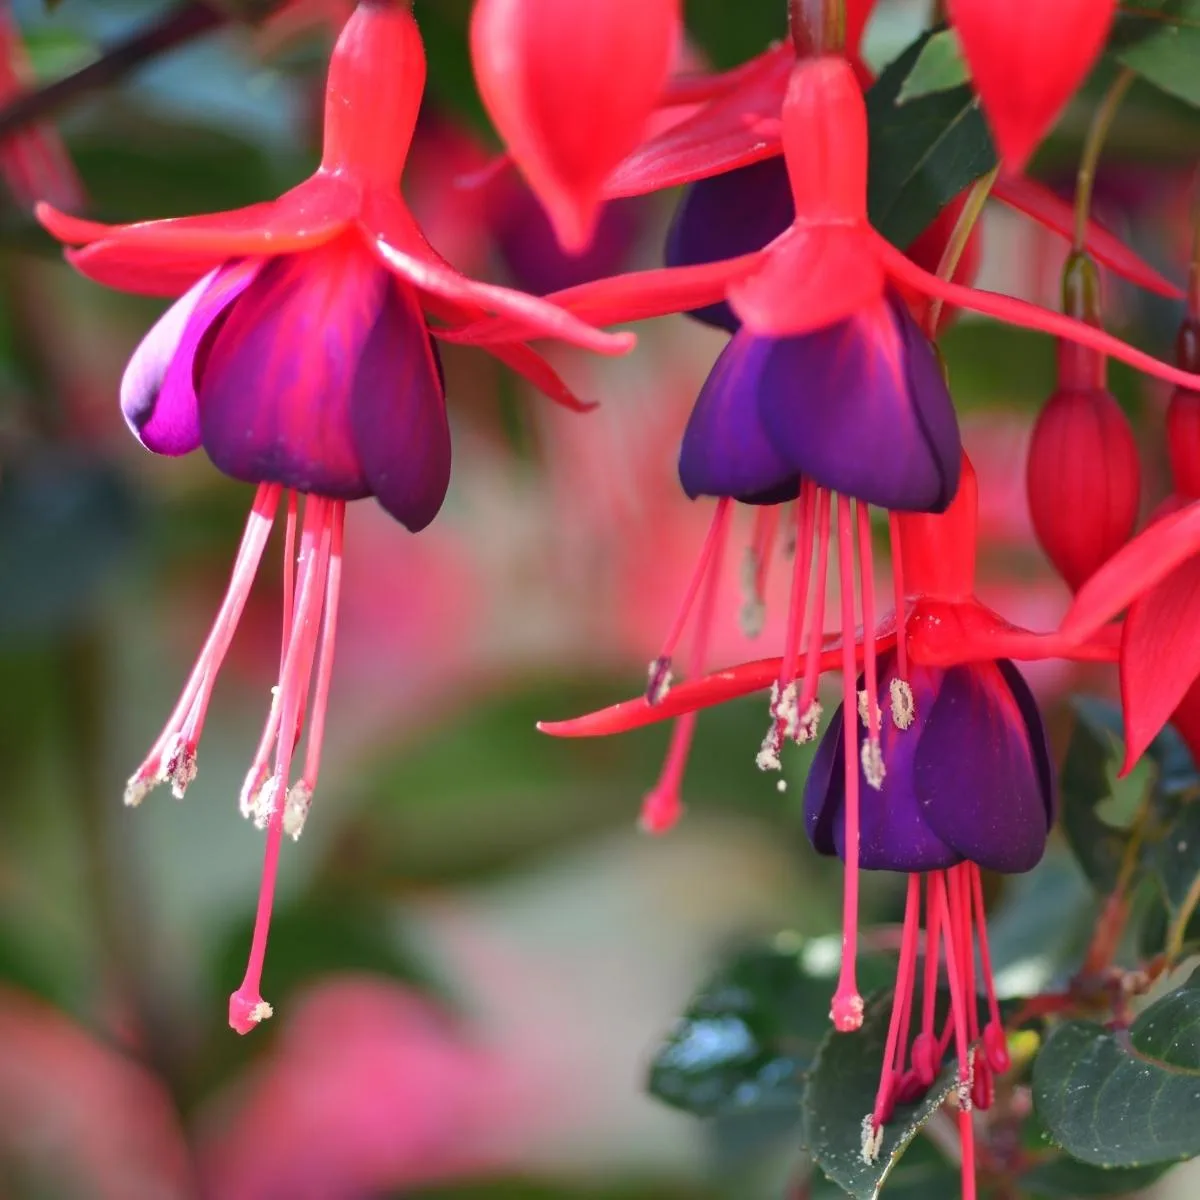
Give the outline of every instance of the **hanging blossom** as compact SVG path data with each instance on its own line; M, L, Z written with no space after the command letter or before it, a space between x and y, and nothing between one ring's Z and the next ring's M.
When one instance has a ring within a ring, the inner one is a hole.
M227 594L181 697L149 755L129 781L125 802L135 806L159 783L181 797L197 772L197 747L212 693L277 515L284 513L283 636L278 685L240 799L241 811L268 833L254 936L246 976L230 1000L230 1024L244 1034L272 1012L259 990L282 835L301 832L317 781L334 651L346 502L374 495L385 510L414 533L432 521L444 500L450 473L450 440L440 366L427 318L460 324L501 312L531 328L597 351L624 350L629 339L612 339L542 300L461 277L431 250L397 191L424 86L425 59L417 27L406 5L363 0L341 33L328 70L323 161L315 175L277 200L237 211L112 227L72 218L43 204L38 215L52 234L83 247L66 253L81 273L112 287L152 294L183 294L148 334L128 364L121 388L122 410L134 434L153 452L176 456L201 448L225 475L259 485ZM568 407L583 408L545 362L519 340L489 346L494 355ZM308 735L298 780L293 778L293 762L304 724Z
M1083 661L1114 661L1117 655L1120 629L1103 627L1087 642L1058 632L1039 634L1012 625L976 599L977 492L973 470L964 458L955 498L944 513L896 513L891 519L903 573L893 569L897 607L865 637L859 628L870 631L873 604L866 507L838 498L838 552L842 633L831 637L823 632L825 576L820 545L810 561L800 541L794 566L797 579L808 581L814 561L817 568L806 635L798 636L789 621L789 645L781 656L760 659L687 680L657 695L643 696L582 717L539 725L544 732L563 737L605 736L670 718L693 719L701 709L770 688L772 717L779 718L779 681L795 669L795 645L805 641L804 684L826 671L840 671L844 695L856 701L841 708L843 770L838 803L841 849L846 862L841 969L830 1012L836 1027L846 1032L861 1024L862 1002L856 980L859 851L863 841L864 813L877 812L893 771L908 771L905 732L925 729L923 721L949 669L1007 659L1034 661L1057 657ZM800 740L815 736L817 712L787 705L785 717L797 711ZM856 614L853 585L856 566L861 572L861 604ZM989 809L980 819L993 834L1001 819ZM800 523L813 504L801 491ZM852 538L856 520L860 538L857 553ZM966 810L975 802L959 798Z
M471 55L480 95L512 157L544 205L563 248L576 253L586 249L594 233L603 200L605 182L614 167L639 143L644 125L660 100L682 32L679 0L497 0L476 0L470 27Z
M867 218L867 127L864 97L851 65L842 58L829 56L798 61L792 69L782 115L782 140L794 214L789 228L761 249L711 263L631 273L554 293L546 299L598 325L691 310L726 300L739 321L755 333L778 337L815 331L860 313L881 313L888 290L895 287L1076 342L1180 386L1200 386L1200 379L1151 357L1089 324L1009 297L956 284L925 271L873 229ZM498 318L447 334L449 340L484 345L531 333L519 320Z
M633 196L699 182L696 193L711 193L708 211L718 220L727 204L733 221L725 233L713 229L710 257L668 256L668 265L685 265L739 256L759 249L785 231L795 218L784 155L781 114L795 62L811 54L811 37L797 24L794 39L781 42L736 69L717 75L679 77L665 90L662 102L663 117L682 111L675 106L693 101L694 107L647 138L608 177L605 194L610 198ZM1040 182L1011 173L994 182L992 196L1068 240L1074 235L1075 215L1072 206ZM1184 292L1137 256L1100 223L1089 219L1086 225L1086 246L1096 260L1139 286L1179 300ZM875 0L851 0L846 5L846 38L841 52L865 90L873 83L872 75L860 57L860 41ZM738 195L757 196L766 209L750 226L738 221ZM1026 86L1021 80L1011 80L1013 89Z
M1168 405L1166 435L1174 491L1158 507L1144 530L1116 552L1081 586L1061 628L1071 637L1090 637L1123 611L1127 614L1121 625L1120 676L1126 755L1121 774L1128 774L1169 719L1175 721L1194 752L1200 748L1200 634L1195 621L1195 601L1200 589L1200 415L1200 390L1180 388L1173 392ZM1194 267L1188 310L1177 340L1178 362L1186 367L1200 367L1200 296Z

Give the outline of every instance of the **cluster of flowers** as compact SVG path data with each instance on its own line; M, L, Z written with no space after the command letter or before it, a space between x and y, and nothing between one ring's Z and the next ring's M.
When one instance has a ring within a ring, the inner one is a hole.
M974 1196L972 1108L986 1108L1009 1053L991 978L980 871L1024 872L1040 861L1055 814L1055 775L1038 706L1012 659L1120 660L1131 763L1174 711L1183 730L1200 732L1200 638L1187 627L1200 524L1200 300L1194 280L1176 367L1148 357L1101 330L1095 260L1169 296L1182 294L1081 218L1060 314L970 287L973 229L986 189L1064 234L1073 214L1020 171L1102 49L1117 7L1108 0L1020 6L976 0L947 3L1001 156L1000 171L954 202L906 255L873 230L867 216L867 70L857 52L872 0L792 5L792 38L725 75L670 76L681 24L679 0L477 0L470 38L480 92L512 159L542 202L565 249L586 249L605 201L688 183L666 246L667 266L535 297L462 277L432 249L397 191L425 86L425 60L416 22L402 0L361 0L342 31L329 65L322 164L313 176L276 200L233 212L108 227L41 205L38 214L80 272L112 288L178 298L133 354L121 390L122 413L143 446L169 456L203 449L219 471L259 487L226 597L176 708L125 793L131 805L162 783L181 796L193 778L205 712L274 523L282 514L285 571L279 683L241 795L242 812L267 832L257 925L245 978L230 1000L230 1025L245 1033L271 1014L260 985L281 839L300 834L316 788L334 650L346 502L371 496L413 533L432 522L445 498L452 457L437 339L482 347L562 406L587 409L528 342L550 337L602 354L626 353L634 338L599 327L683 311L731 333L683 432L678 471L684 492L716 499L709 536L642 697L544 730L562 736L596 736L675 718L667 762L643 809L643 826L661 833L681 815L680 787L698 710L745 693L770 690L759 767L778 771L785 743L820 740L804 793L808 835L818 851L845 861L843 958L830 1017L846 1033L863 1021L855 968L859 871L905 872L909 881L893 1018L875 1106L864 1122L863 1157L873 1158L892 1108L927 1091L952 1047L956 1052L965 1195ZM1031 509L1040 542L1078 596L1061 628L1041 635L1014 626L976 599L977 490L934 339L949 304L1059 338L1060 386L1037 421L1027 466ZM718 577L736 503L756 507L745 612L753 625L772 562L790 557L790 601L782 654L703 676ZM1104 380L1107 356L1174 384L1167 429L1177 497L1134 539L1140 484L1133 437ZM876 524L890 536L890 604L882 604L872 540ZM840 674L843 704L825 724L817 688L824 671ZM673 659L690 621L694 626L686 681L672 683ZM837 596L836 633L826 633L826 592ZM943 966L951 1001L941 1015L935 999Z

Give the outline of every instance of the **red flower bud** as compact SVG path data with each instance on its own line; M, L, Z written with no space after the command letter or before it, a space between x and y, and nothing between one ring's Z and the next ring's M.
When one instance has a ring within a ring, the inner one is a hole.
M680 0L477 0L471 24L471 51L480 94L509 152L548 211L561 244L568 250L582 251L590 241L607 176L638 143L667 80L680 28Z
M1167 446L1176 495L1200 499L1200 393L1178 388L1172 393L1167 412L1166 423ZM1200 360L1200 322L1189 316L1180 329L1177 344L1177 361L1186 369L1192 370Z
M1117 6L1115 0L1031 0L1015 4L1012 0L948 0L948 13L956 31L1007 172L1017 174L1083 80L1104 45Z
M1084 388L1063 383L1046 404L1035 425L1028 454L1027 485L1032 522L1040 545L1063 578L1075 592L1133 534L1140 497L1140 467L1135 439L1121 408L1103 385L1104 360L1099 358L1100 383ZM1067 357L1062 348L1059 363Z

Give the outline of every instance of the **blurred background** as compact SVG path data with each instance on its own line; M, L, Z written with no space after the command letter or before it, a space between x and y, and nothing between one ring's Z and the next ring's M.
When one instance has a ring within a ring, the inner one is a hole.
M535 732L536 719L566 717L637 693L670 623L712 512L680 495L673 471L683 420L724 339L679 317L641 328L638 352L619 363L558 352L553 361L598 411L582 417L555 410L480 354L444 348L456 461L450 499L433 527L414 538L366 501L350 510L341 630L322 783L302 841L286 845L264 989L277 1015L247 1039L226 1028L226 998L241 978L262 856L262 835L238 816L236 798L277 673L279 556L269 554L219 685L185 803L161 789L135 811L121 807L122 786L160 730L218 606L253 492L219 475L203 457L152 458L126 432L115 401L123 365L162 305L106 291L74 275L28 215L23 186L99 219L126 220L232 207L276 195L315 165L324 59L346 4L299 0L256 28L230 23L74 100L54 119L75 169L6 163L10 195L0 211L0 1195L21 1198L369 1198L663 1200L781 1197L796 1167L789 1124L697 1123L644 1095L646 1065L699 982L733 945L788 929L813 938L814 970L835 966L840 872L810 853L797 820L805 763L793 754L783 794L753 764L767 714L761 696L704 715L685 785L686 819L665 839L638 833L636 815L666 749L665 726L606 741L557 742ZM495 149L473 93L465 47L466 0L417 0L430 57L430 91L404 189L434 244L461 269L537 292L658 260L675 195L614 203L586 260L563 259L533 199L512 174L479 175ZM1017 623L1047 629L1068 601L1033 544L1023 491L1027 426L1054 384L1054 345L1016 331L964 320L943 341L982 490L985 598ZM1138 85L1118 118L1097 195L1098 214L1175 279L1190 255L1190 181L1200 130L1192 111ZM993 945L1009 989L1037 989L1064 972L1088 935L1095 902L1067 854L1059 852L999 900ZM69 73L172 10L157 2L13 3L31 58L30 86ZM988 210L981 284L1054 305L1065 245L1019 218ZM783 1L688 4L694 63L731 66L782 32ZM1165 397L1114 366L1111 381L1143 441L1147 509L1168 489L1160 435ZM778 588L769 589L766 628L756 643L738 632L740 559L727 563L713 666L774 652L783 612ZM1168 355L1178 310L1112 287L1109 321ZM881 4L868 56L885 63L923 24L923 5ZM1111 689L1109 676L1050 665L1029 674L1053 721L1070 689ZM1083 123L1069 114L1037 166L1069 192ZM883 923L899 914L898 881L870 880L867 911Z

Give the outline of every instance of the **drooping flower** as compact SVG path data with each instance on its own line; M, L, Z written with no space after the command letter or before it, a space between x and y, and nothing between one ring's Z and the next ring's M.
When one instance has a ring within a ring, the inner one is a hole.
M1136 443L1124 413L1107 387L1106 359L1094 351L1063 340L1058 347L1058 387L1039 415L1032 432L1027 463L1027 485L1031 518L1039 541L1057 571L1075 592L1133 534L1140 503L1140 465ZM1064 275L1064 311L1099 325L1098 280L1094 266L1084 254L1071 255Z
M577 0L569 5L557 0L477 0L470 28L471 53L480 94L511 155L546 208L564 249L581 252L591 239L609 173L640 141L643 127L662 97L681 29L680 0Z
M888 288L897 287L1076 342L1181 386L1200 387L1200 379L1154 359L1089 324L1008 297L955 284L924 271L871 227L867 215L867 126L863 94L850 65L843 59L830 56L799 61L792 69L783 109L782 138L794 209L792 224L763 249L713 263L633 273L554 293L547 299L598 325L696 309L726 299L736 317L754 333L778 337L811 332L882 304ZM478 345L523 336L529 329L501 317L449 335L449 339Z
M1057 0L1052 4L1023 4L1015 7L1004 0L948 0L947 13L958 37L1007 172L1018 173L1080 85L1103 48L1117 9L1116 0Z
M875 1104L864 1120L862 1154L870 1162L878 1155L883 1129L897 1103L913 1103L931 1087L951 1046L958 1059L957 1089L964 1199L975 1197L973 1110L991 1106L994 1074L1007 1070L1010 1061L992 974L980 868L1009 874L1029 871L1041 860L1054 816L1055 780L1043 724L1032 694L1011 661L997 660L940 668L913 666L902 679L894 652L880 659L879 692L900 678L912 696L912 708L884 719L882 742L888 773L880 788L873 790L864 774L859 781L860 806L856 823L849 812L842 764L847 736L865 748L870 735L861 715L845 700L818 747L805 788L805 824L816 851L849 861L848 840L856 827L860 867L908 874L907 896L894 1000ZM939 1021L937 999L940 961L944 958L950 996L948 1009ZM919 1013L916 999L924 895L924 966ZM982 982L987 1005L981 1029L977 982ZM976 950L982 977L976 977Z
M731 501L763 507L747 568L747 617L752 627L762 606L763 577L774 552L780 505L795 500L796 561L787 624L785 662L774 685L770 725L757 760L763 769L778 769L784 740L810 741L821 716L816 694L830 545L836 545L841 568L842 628L852 642L854 576L861 580L863 621L874 626L874 584L868 505L895 511L940 511L950 503L957 487L961 451L953 405L933 350L898 298L890 296L881 313L870 312L814 333L785 338L762 337L743 329L736 333L710 372L685 429L679 460L680 481L688 497L718 497L713 523L683 604L657 660L651 665L648 698L657 703L668 688L675 648L698 596L700 607L689 674L701 671L714 615L713 596L728 535ZM682 810L679 792L695 717L684 717L676 728L662 778L646 800L642 824L656 832L669 828ZM817 580L812 588L809 572L815 553Z
M555 736L584 737L608 735L669 718L693 720L698 710L763 689L772 689L771 714L785 736L795 729L804 739L814 737L821 712L803 706L815 700L815 677L824 671L841 671L844 695L857 697L868 733L860 746L854 724L856 705L843 709L846 890L843 921L843 958L831 1014L838 1029L855 1029L862 1016L855 971L860 798L883 787L893 767L882 736L887 719L903 733L920 710L912 681L916 673L1005 659L1067 658L1083 661L1113 661L1118 653L1119 629L1100 629L1088 640L1057 633L1039 634L1015 627L978 601L974 593L978 501L974 472L964 457L957 493L944 513L892 513L893 579L897 605L867 636L859 632L855 622L853 520L849 499L838 497L839 567L842 615L840 636L824 633L824 574L820 569L822 547L812 559L804 551L811 543L813 500L802 495L799 520L802 526L794 564L795 577L807 587L813 561L818 565L800 696L779 682L798 676L799 624L789 619L789 637L783 655L738 665L649 694L573 720L543 723L539 728ZM868 554L861 562L862 629L871 631L874 595ZM865 505L858 505L859 552L869 544L869 524ZM896 665L884 676L876 667L885 654ZM857 696L856 678L864 674L863 695ZM887 683L887 695L872 685L877 679ZM777 752L783 739L763 747Z
M501 311L538 324L542 331L596 349L614 349L612 340L536 298L462 278L432 251L399 196L398 185L424 85L424 54L417 27L406 5L364 0L347 23L332 55L327 88L324 156L317 174L278 200L227 213L108 227L40 208L42 222L66 242L87 244L67 256L81 272L110 286L155 294L184 293L143 340L129 363L121 388L122 409L133 432L153 452L179 456L201 447L223 473L259 486L224 602L176 708L127 790L126 803L136 804L160 782L181 796L196 773L196 751L211 694L276 518L285 511L283 640L277 689L241 797L242 812L268 831L262 887L247 976L230 1000L230 1024L244 1034L272 1012L261 996L260 983L282 834L299 835L317 782L336 631L345 502L371 496L411 531L423 529L438 513L449 481L450 447L443 381L427 318L463 322ZM547 363L518 341L493 351L561 403L580 407ZM293 781L293 761L304 725L308 736L300 776Z
M1080 590L1061 627L1072 637L1088 637L1124 610L1128 610L1122 626L1120 673L1126 756L1121 773L1129 772L1172 715L1190 743L1200 735L1197 711L1200 676L1200 631L1194 618L1200 587L1200 465L1196 435L1200 428L1200 394L1179 388L1171 395L1167 417L1168 454L1174 486L1173 493L1158 507L1146 528L1109 558ZM1183 323L1177 343L1177 359L1184 366L1200 366L1200 323L1190 314ZM1195 313L1197 293L1193 289L1189 314Z

